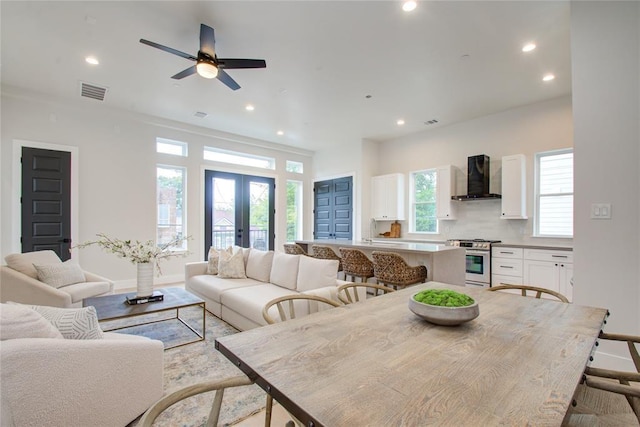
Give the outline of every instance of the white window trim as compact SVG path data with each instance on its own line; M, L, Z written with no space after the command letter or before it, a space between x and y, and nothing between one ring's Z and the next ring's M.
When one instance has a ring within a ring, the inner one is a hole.
M181 141L173 140L166 138L156 137L156 152L159 154L167 155L184 157L188 157L188 143ZM159 151L157 147L159 143L170 145L182 148L182 153L178 154L170 153Z
M574 148L567 148L562 149L539 152L535 154L534 163L534 212L533 237L546 238L554 238L569 239L573 238L573 235L562 235L540 234L539 229L539 221L540 217L539 212L540 202L540 175L539 166L541 157L570 153L574 153ZM575 207L575 192L570 193L565 193L549 194L544 196L557 196L570 194L574 199L574 209Z
M276 170L276 159L272 157L251 154L243 152L222 149L209 146L205 146L202 153L203 157L203 160L225 164L258 169L259 170ZM265 161L270 165L267 167L249 165L238 162L232 162L221 160L207 159L206 154L207 152L238 157L240 158L253 159Z

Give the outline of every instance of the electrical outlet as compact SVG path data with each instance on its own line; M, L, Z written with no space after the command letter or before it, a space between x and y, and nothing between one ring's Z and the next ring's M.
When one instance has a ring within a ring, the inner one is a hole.
M591 205L591 219L611 219L611 203L598 203Z

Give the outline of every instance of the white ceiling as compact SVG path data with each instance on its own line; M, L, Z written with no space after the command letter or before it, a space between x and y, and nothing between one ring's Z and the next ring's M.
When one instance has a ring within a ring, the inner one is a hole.
M78 101L90 108L100 101L79 97L79 81L109 87L103 104L259 139L313 150L368 139L382 141L570 93L569 1L453 1L419 2L417 10L403 13L400 1L105 1L1 1L1 83ZM194 75L178 81L169 78L194 63L138 42L141 37L196 56L199 45L199 24L211 25L216 31L216 50L219 57L266 59L267 69L228 70L242 88L234 92L219 82ZM522 44L534 40L539 47L528 55L521 52ZM90 54L100 59L100 66L89 66L83 59ZM556 80L546 83L540 79L547 71L556 74ZM252 113L243 108L248 102L256 106ZM195 118L195 112L207 112L206 118ZM424 121L437 119L439 124L427 126ZM400 117L407 122L403 127L395 123ZM286 135L275 135L280 128Z

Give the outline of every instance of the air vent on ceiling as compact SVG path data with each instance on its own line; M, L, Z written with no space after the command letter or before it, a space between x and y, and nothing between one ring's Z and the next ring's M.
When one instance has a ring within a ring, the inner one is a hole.
M426 125L430 125L437 124L438 122L438 120L434 119L426 121L423 123Z
M84 82L80 82L81 84L81 96L84 97L95 99L100 101L104 101L105 96L107 89L106 87L102 87Z
M197 112L193 115L196 117L201 118L205 118L208 114L204 112Z

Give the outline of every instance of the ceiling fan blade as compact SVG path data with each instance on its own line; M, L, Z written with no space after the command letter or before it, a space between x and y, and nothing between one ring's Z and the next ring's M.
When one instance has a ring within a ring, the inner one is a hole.
M171 77L173 79L181 79L187 77L196 73L197 71L196 66L194 65L178 73Z
M230 76L223 70L219 68L217 78L223 83L233 90L238 90L240 87L238 83Z
M169 47L164 46L154 42L143 39L140 39L140 42L147 45L164 51L188 59L195 61L198 59L192 55L185 53Z
M218 58L217 61L219 68L232 69L255 68L266 68L266 61L261 59L244 59L222 58Z
M208 55L212 58L215 58L215 40L214 29L204 24L201 24L200 33L200 51Z

